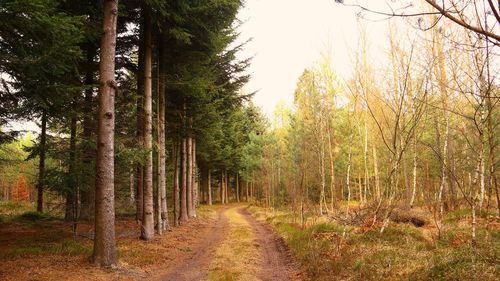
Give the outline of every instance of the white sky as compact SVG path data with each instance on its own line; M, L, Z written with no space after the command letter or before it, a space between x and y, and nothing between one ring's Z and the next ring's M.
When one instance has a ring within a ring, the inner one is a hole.
M358 21L367 26L367 32L372 50L379 50L373 53L377 56L384 56L383 48L380 44L386 41L387 21L374 22L358 19L356 15L357 9L348 7L338 4L333 0L246 0L245 6L240 12L239 19L245 22L240 29L240 39L245 40L249 38L253 38L244 51L240 54L242 58L255 56L249 69L253 79L244 87L247 92L260 90L254 97L254 102L262 108L268 117L272 116L277 103L282 100L289 106L293 103L293 95L297 80L305 68L310 67L320 58L322 52L330 51L334 66L339 76L345 79L349 78L353 56L357 47L358 37ZM383 10L387 7L382 0L363 1L371 2L369 6Z

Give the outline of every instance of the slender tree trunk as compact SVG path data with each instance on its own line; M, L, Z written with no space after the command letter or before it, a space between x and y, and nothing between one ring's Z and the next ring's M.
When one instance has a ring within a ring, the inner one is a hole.
M220 179L220 184L219 193L221 204L224 204L224 187L223 189L224 183L224 174L222 169L220 170L221 174Z
M208 205L212 206L212 196L211 179L211 169L208 169L207 181L208 187L207 185L208 199Z
M319 157L320 165L320 176L321 180L320 199L320 215L324 214L327 208L325 203L326 203L325 189L326 185L325 172L325 156L324 137L324 133L321 127L320 130L320 136L321 134L320 141L320 153Z
M180 151L180 147L181 143L178 139L174 142L173 149L173 166L174 170L173 175L173 204L174 208L173 212L174 218L174 225L177 226L179 225L180 205L179 199L180 193L179 195L180 190L179 185L179 167Z
M481 136L481 140L479 156L480 164L479 174L480 184L479 208L480 215L482 213L483 209L483 205L485 197L485 171L484 142L484 138L482 133Z
M358 174L358 179L357 179L359 191L359 200L360 202L364 202L364 197L363 186L361 178L361 174L359 172Z
M413 208L414 203L416 195L417 189L417 167L418 169L417 163L418 165L417 158L417 139L415 135L413 142L414 140L413 146L414 146L413 165L413 185L412 192L409 204L410 208Z
M445 65L445 60L441 37L438 33L434 32L434 42L436 50L437 62L436 75L438 79L442 105L444 109L444 116L445 130L443 144L442 166L441 177L441 183L438 196L439 204L440 208L439 212L440 220L441 221L443 214L444 204L443 193L446 189L447 181L448 172L447 174L448 164L448 154L449 132L449 124L450 126L448 107L448 96L446 82L447 84L447 75Z
M245 180L245 190L246 194L245 197L245 201L248 202L249 200L249 184L248 180Z
M225 193L226 199L225 197L225 202L228 203L230 202L229 197L229 190L230 192L229 183L229 177L227 169L225 169Z
M349 207L351 195L350 180L352 153L352 147L351 142L350 140L349 145L348 160L346 178L346 184L348 193L347 198L347 200L346 213L349 214ZM351 141L352 139L352 135L350 139Z
M158 229L165 230L169 229L166 190L166 166L165 127L166 101L165 103L165 79L164 53L163 40L160 40L159 48L158 69L158 182L159 212L159 216L161 223L161 227Z
M364 148L364 202L367 202L367 195L370 190L370 181L368 163L368 130L366 116L365 117L365 122L364 127L365 131Z
M114 100L116 92L115 68L116 29L118 13L118 0L109 0L104 2L103 33L101 41L100 55L99 104L97 150L97 157L95 217L95 231L93 255L93 262L97 265L108 267L116 265L117 261L115 235L114 185L114 127L115 115Z
M377 200L380 200L381 198L381 193L379 176L378 167L378 163L377 154L375 146L373 146L374 171L375 181L375 190L377 198Z
M193 168L192 163L193 165L192 156L192 138L188 136L187 141L187 192L186 190L187 196L187 208L188 216L189 218L193 217Z
M143 212L143 216L141 228L141 239L146 240L150 240L154 238L154 212L153 189L153 162L152 139L152 37L151 17L149 7L146 8L145 25L144 31L145 33L145 43L144 82L144 101L143 105L144 119L144 149L148 152L144 169Z
M181 160L182 182L180 196L180 212L179 223L183 223L187 221L188 220L187 197L187 177L188 179L187 164L188 160L187 153L187 139L184 137L182 140L182 150L181 154L182 156Z
M239 187L239 176L237 171L235 180L236 182L236 199L238 203L240 202L240 198L239 194L240 196Z
M488 131L488 141L490 161L489 162L490 185L490 189L494 189L496 197L498 216L500 219L500 198L497 181L496 172L496 162L497 164L495 148L496 147L495 142L494 133L495 133L492 122L493 108L491 97L489 97L487 101L488 105L488 111L489 113L487 117Z
M198 189L197 172L196 151L196 139L192 137L192 150L191 157L192 165L191 163L192 169L192 216L197 218L196 209L198 205Z
M65 220L69 221L73 221L77 216L77 212L74 211L77 206L78 183L76 179L75 169L76 167L76 136L77 124L76 109L77 102L75 97L72 106L73 113L70 122L70 138L69 167L68 172L70 179L70 189L67 195L66 201L66 205Z
M135 193L134 189L135 185L134 186L135 181L134 172L134 162L130 163L129 176L129 201L131 205L135 204Z
M332 211L333 211L335 202L335 177L334 164L333 151L333 147L331 137L331 130L329 125L328 128L328 143L329 147L328 148L329 152L330 168L330 189L331 203L330 201Z
M136 133L137 145L144 148L144 142L143 138L144 132L144 118L143 114L144 94L145 70L144 66L145 58L145 47L143 43L140 43L138 47L138 69L136 74L137 80L137 95L136 112L137 116L136 121ZM144 167L142 163L137 163L136 170L136 221L142 221L143 215L143 205L144 201L143 197L144 185ZM145 14L144 9L141 14L143 21L140 27L139 42L144 42L145 34L144 30L145 26L144 22Z
M40 146L39 160L38 169L37 195L37 212L42 213L43 211L43 180L45 172L45 163L46 143L46 139L47 119L48 119L46 110L44 108L42 112L41 123Z

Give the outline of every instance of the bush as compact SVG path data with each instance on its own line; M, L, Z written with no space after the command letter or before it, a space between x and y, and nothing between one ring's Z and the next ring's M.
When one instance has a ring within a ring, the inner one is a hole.
M41 222L54 220L58 218L56 218L50 215L45 213L41 213L35 212L29 211L31 212L26 212L20 215L15 219L16 221L25 222Z

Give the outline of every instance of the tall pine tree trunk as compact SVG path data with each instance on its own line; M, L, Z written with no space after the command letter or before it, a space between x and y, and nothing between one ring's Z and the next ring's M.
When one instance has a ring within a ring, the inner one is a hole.
M137 79L137 95L136 112L137 116L136 123L136 134L137 146L143 147L143 122L144 85L144 68L145 50L143 42L144 42L144 20L143 22L140 27L139 42L141 42L138 47L138 67L136 75ZM136 170L136 194L135 198L136 202L136 221L142 221L143 213L143 204L144 176L144 167L141 163L137 163ZM142 18L144 19L144 9L142 13Z
M225 173L225 202L228 203L229 203L229 177L227 169L224 169Z
M165 96L165 79L164 52L163 40L160 39L158 65L158 168L158 189L159 205L158 209L160 210L159 215L159 230L166 230L169 228L167 207L166 188L166 158L165 137L166 139L165 130L165 115L166 111Z
M236 199L239 204L240 201L240 197L239 182L239 175L237 171L235 178L236 184Z
M151 34L152 32L150 10L146 10L145 25L145 48L144 77L144 102L143 106L144 114L144 148L147 152L146 163L144 169L143 210L143 218L141 228L141 238L145 240L151 240L154 236L154 214L153 191L153 162L152 139L152 55Z
M220 186L219 193L221 204L224 204L224 198L225 200L224 191L224 174L222 169L220 170L221 174L220 179L220 184L219 184Z
M182 181L180 195L180 210L179 223L183 223L187 221L188 220L187 201L187 174L188 176L187 169L187 140L184 136L182 140L181 159L181 167Z
M104 2L103 33L101 41L100 56L99 100L98 123L97 156L97 162L95 204L95 231L93 255L93 260L96 265L105 266L114 266L117 262L115 234L114 186L114 127L115 115L114 100L116 92L115 68L116 29L118 13L118 0L109 0Z
M193 185L192 189L193 193L192 204L192 213L193 217L197 217L196 210L196 209L198 205L198 189L197 172L196 151L196 139L192 137L192 185Z
M173 149L173 169L174 167L173 175L173 205L174 225L177 226L179 225L180 206L179 197L180 188L179 187L179 163L180 155L179 157L180 151L180 142L181 141L177 140L174 142Z
M207 181L208 187L207 185L208 199L208 205L212 206L212 196L211 179L211 169L208 169Z
M190 218L194 216L193 211L193 171L192 142L192 138L188 136L187 141L187 191L186 189L187 197L186 196L187 203L187 207L188 217Z
M41 123L40 146L39 160L38 169L37 195L37 212L42 213L43 211L43 180L45 171L46 145L46 139L47 119L48 119L46 110L44 108L42 112Z

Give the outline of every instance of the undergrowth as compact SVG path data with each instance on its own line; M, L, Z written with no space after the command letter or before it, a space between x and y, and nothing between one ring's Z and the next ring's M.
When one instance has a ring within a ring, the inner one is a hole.
M409 224L392 224L381 234L379 228L365 229L344 226L333 223L317 223L302 230L297 224L290 223L290 219L284 214L275 215L257 207L251 207L250 211L274 225L280 234L284 237L292 251L301 265L306 277L310 280L465 280L496 280L500 273L500 229L486 229L484 225L478 226L476 244L473 248L470 242L470 228L464 227L456 222L467 215L467 211L458 211L454 214L449 214L445 231L439 240L434 239L429 233L429 229L415 227Z
M46 254L74 256L79 255L89 255L93 252L91 246L72 240L65 240L65 241L53 243L48 243L36 245L29 245L18 247L13 248L6 251L0 254L0 260L4 259L13 259L21 257Z

